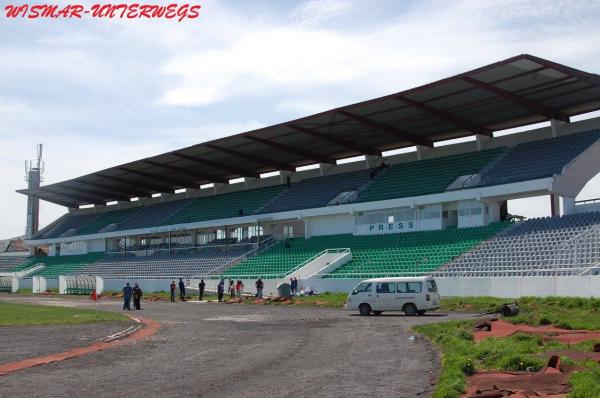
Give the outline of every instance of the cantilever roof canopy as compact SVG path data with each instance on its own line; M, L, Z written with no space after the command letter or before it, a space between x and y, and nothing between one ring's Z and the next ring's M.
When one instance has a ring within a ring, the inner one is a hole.
M201 184L224 183L239 177L257 177L262 173L280 170L295 171L296 167L317 163L335 163L337 159L366 154L379 155L384 151L416 145L433 146L433 142L478 134L490 136L496 131L554 119L568 121L571 116L600 109L600 76L562 65L527 54L523 54L464 73L405 91L323 112L287 122L199 144L103 170L73 179L31 190L25 189L18 192L69 207L142 197L183 188L198 188Z

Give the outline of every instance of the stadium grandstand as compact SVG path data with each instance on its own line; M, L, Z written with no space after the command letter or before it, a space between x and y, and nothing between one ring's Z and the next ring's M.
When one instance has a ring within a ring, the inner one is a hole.
M124 280L138 279L163 291L172 278L186 278L193 286L200 277L214 283L221 278L243 279L249 288L259 276L274 286L292 276L299 276L301 283L322 290L346 290L360 279L384 276L437 275L444 294L561 294L557 278L575 283L600 273L600 201L575 202L576 197L590 179L600 172L600 118L571 122L572 117L600 110L600 76L525 54L406 91L326 111L303 118L161 154L68 180L17 192L67 207L69 212L24 241L32 251L48 246L48 256L32 256L14 264L0 260L0 272L41 276L53 281L61 276L88 275L106 279L105 286L118 287ZM548 218L517 221L508 213L507 200L547 195L552 210ZM506 135L498 132L550 121L549 126ZM508 291L497 291L496 280Z

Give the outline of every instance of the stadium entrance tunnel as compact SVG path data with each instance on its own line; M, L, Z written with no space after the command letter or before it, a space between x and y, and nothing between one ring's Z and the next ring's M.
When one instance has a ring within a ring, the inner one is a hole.
M91 295L94 289L98 295L103 292L103 279L96 276L86 275L73 275L69 276L59 276L59 293L62 294L87 295Z

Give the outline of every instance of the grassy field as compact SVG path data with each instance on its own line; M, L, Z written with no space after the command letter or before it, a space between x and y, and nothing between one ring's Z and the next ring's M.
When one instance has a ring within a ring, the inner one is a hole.
M439 398L448 398L459 397L466 387L466 376L477 370L487 369L537 371L545 365L544 352L566 349L566 345L557 342L543 341L540 337L523 334L517 334L504 339L489 338L476 345L473 341L472 329L475 321L454 321L415 327L415 331L427 337L443 350L442 371L434 397ZM517 317L505 318L513 323L536 325L554 325L568 329L577 329L600 330L600 300L572 298L529 298L518 299L521 312ZM590 363L579 363L583 370L573 374L571 381L573 388L569 396L573 398L587 398L600 397L600 366ZM462 311L485 312L496 308L508 300L485 297L443 299L443 311ZM591 351L593 343L587 342L569 348L582 351ZM563 359L568 363L573 361Z
M37 305L0 302L0 327L7 326L22 326L41 325L64 324L77 324L95 322L129 320L123 314L85 309L77 309L61 307Z

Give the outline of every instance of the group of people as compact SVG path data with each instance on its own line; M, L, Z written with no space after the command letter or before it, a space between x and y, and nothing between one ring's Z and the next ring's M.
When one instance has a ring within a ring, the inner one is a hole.
M142 291L138 284L139 283L135 283L133 289L130 285L130 283L126 283L126 286L122 289L124 302L123 305L123 310L131 310L130 305L131 307L131 299L133 298L135 310L141 310L141 303Z
M179 282L178 284L180 295L180 301L185 301L185 284L182 279L183 278L179 278ZM170 285L170 300L171 302L175 302L175 293L177 286L174 280L173 280Z
M242 281L238 279L235 283L233 280L229 280L228 291L230 295L230 299L241 298L243 293L244 285ZM222 303L225 292L225 281L221 280L217 287L218 301Z
M142 291L137 282L132 289L130 283L126 283L126 285L123 289L123 297L124 299L123 310L130 310L131 299L133 298L134 303L134 307L137 311L141 309L141 303ZM185 301L186 297L186 292L185 283L181 277L177 285L174 279L170 285L170 302L176 302L175 295L177 288L179 288L179 295L180 301ZM242 280L233 281L229 279L228 291L230 299L241 298L244 288ZM225 292L225 280L221 279L217 286L218 301L222 303ZM255 298L263 298L263 293L264 283L259 277L255 283L256 291ZM203 300L206 285L205 281L201 279L198 286L199 290L199 301ZM292 278L293 291L297 290L297 278Z

